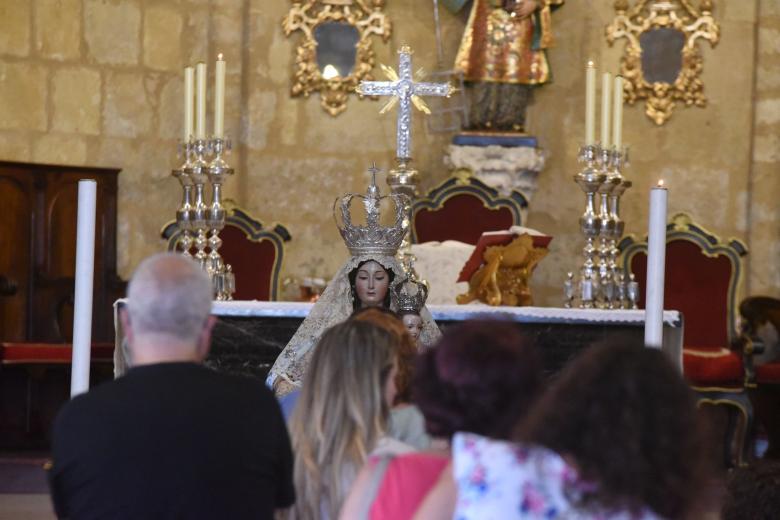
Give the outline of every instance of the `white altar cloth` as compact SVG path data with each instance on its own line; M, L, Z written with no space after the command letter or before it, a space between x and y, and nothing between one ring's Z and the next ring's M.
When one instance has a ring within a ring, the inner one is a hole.
M466 305L429 305L428 308L435 320L448 321L460 321L478 318L503 318L522 323L542 323L643 326L645 315L645 310L614 310L542 307L493 307L478 302ZM256 317L305 318L314 304L306 302L231 301L214 301L212 307L212 314L216 316L247 317ZM668 310L663 313L664 326L663 349L682 371L682 356L684 321L680 311ZM119 320L116 318L118 348L123 335ZM120 304L124 304L127 300L121 299L114 303L115 311Z
M613 310L545 307L509 307L503 306L495 307L480 303L473 303L466 305L427 305L434 319L449 320L465 320L487 315L504 315L516 321L580 323L609 323L640 324L644 322L645 310ZM231 316L298 317L306 317L314 304L306 302L228 301L214 301L212 307L212 314L219 316ZM664 323L669 326L680 327L682 319L678 311L668 310L664 312ZM118 300L118 303L126 300Z

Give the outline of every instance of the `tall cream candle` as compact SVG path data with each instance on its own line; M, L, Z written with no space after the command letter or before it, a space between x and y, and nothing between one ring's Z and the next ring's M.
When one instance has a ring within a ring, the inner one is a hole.
M222 138L224 134L224 102L225 98L224 94L225 86L225 62L221 53L220 53L216 62L215 73L214 119L214 138Z
M193 137L193 116L194 88L194 71L193 67L186 67L184 71L184 111L184 119L183 140L186 144Z
M623 77L619 75L615 77L614 84L614 99L613 122L613 144L616 149L620 150L622 146L623 109Z
M206 111L205 107L206 99L206 80L207 68L205 63L199 62L196 66L196 126L195 135L196 139L206 139Z
M593 61L589 61L586 70L586 102L585 125L586 131L585 142L586 146L595 144L595 110L596 88L596 71Z
M602 92L601 115L601 126L600 130L601 140L601 146L605 149L609 149L610 145L610 109L612 104L611 89L612 78L610 72L604 72L602 76Z

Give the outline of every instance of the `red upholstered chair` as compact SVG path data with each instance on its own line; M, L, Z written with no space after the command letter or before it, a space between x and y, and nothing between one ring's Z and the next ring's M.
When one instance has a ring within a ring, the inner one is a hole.
M780 337L780 299L763 296L755 296L744 299L738 308L741 318L741 342L746 378L746 385L756 412L756 419L765 429L770 442L764 458L780 458Z
M684 319L684 338L683 361L684 374L699 396L699 405L725 405L730 413L726 444L727 464L745 464L749 451L749 436L752 425L752 407L744 388L744 376L741 354L731 349L738 335L736 329L736 295L742 279L742 257L748 253L745 245L735 238L726 243L693 222L688 215L681 213L674 216L667 226L667 235L664 307L681 311ZM634 273L643 296L646 280L647 256L647 244L629 236L622 240L619 247L623 254L624 267ZM732 440L739 448L737 453L731 453ZM641 297L640 308L645 305Z
M448 179L430 191L424 196L415 200L412 206L412 242L417 243L436 241L454 240L476 245L483 232L509 229L512 225L522 225L522 213L529 204L522 193L513 190L508 197L503 197L494 189L486 185L477 178L469 176L456 176Z
M264 228L261 222L237 207L229 207L224 229L219 233L223 243L219 251L225 262L231 265L236 281L236 291L232 297L236 300L250 300L273 301L279 297L280 273L284 255L284 243L292 239L284 225L277 224L271 229ZM160 233L168 241L168 251L180 251L181 231L175 222L169 222Z

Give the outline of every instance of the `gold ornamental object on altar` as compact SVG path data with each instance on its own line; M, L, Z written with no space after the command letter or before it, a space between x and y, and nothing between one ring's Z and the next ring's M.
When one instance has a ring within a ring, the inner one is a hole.
M477 300L492 306L504 305L509 306L528 306L533 304L530 286L530 279L537 265L548 253L548 249L544 247L536 247L532 236L526 233L519 236L506 245L488 246L483 253L483 264L471 277L469 281L469 289L467 293L459 295L456 300L458 304L465 304Z
M611 45L618 39L625 39L627 43L621 62L621 74L624 79L624 91L625 101L632 105L639 100L646 100L645 114L657 125L663 125L671 116L677 105L705 107L707 102L702 79L703 59L698 43L702 38L714 46L719 42L720 28L712 16L713 6L712 0L700 0L697 7L692 0L637 0L632 7L628 0L615 0L616 17L606 29L606 41Z

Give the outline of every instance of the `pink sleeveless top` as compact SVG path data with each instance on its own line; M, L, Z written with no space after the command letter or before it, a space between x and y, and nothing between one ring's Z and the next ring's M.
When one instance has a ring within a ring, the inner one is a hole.
M445 454L425 453L416 452L394 457L389 463L370 509L370 520L404 520L412 518L428 492L434 485L449 462L449 458ZM381 458L375 457L370 460L371 467L376 467Z

